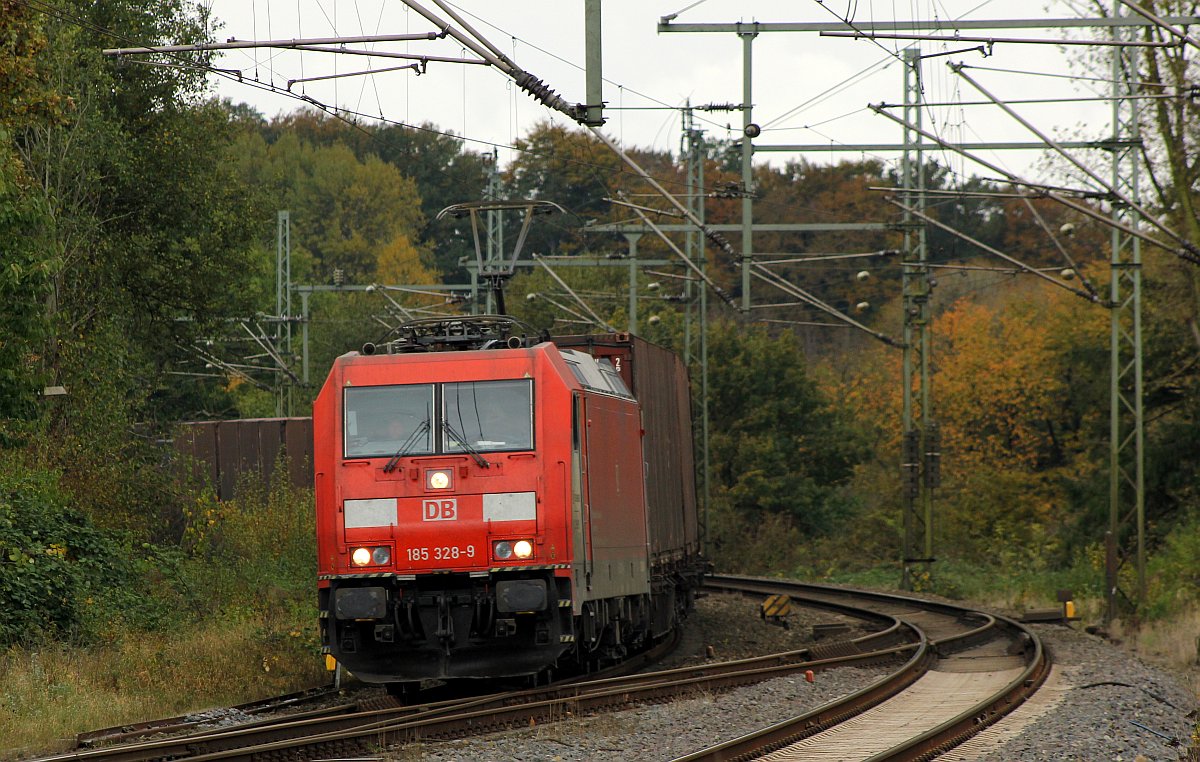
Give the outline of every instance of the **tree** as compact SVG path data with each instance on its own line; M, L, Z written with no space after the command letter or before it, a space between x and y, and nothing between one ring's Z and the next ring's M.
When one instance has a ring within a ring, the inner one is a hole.
M838 488L846 484L864 453L863 444L809 376L805 362L793 338L787 334L772 338L765 330L725 321L712 325L709 343L712 478L737 512L751 518L771 513L786 515L807 532L828 532L847 508L838 498Z
M68 464L61 484L75 495L78 507L99 522L150 530L170 507L170 490L144 434L179 416L177 388L168 374L183 347L222 318L246 308L237 284L245 271L240 257L249 232L240 219L248 196L229 173L224 151L230 134L228 112L204 98L205 74L191 67L125 66L98 53L113 42L102 30L112 29L145 43L204 41L204 24L182 0L77 2L55 3L54 13L27 13L25 4L5 3L0 24L5 47L3 93L7 98L0 150L0 226L20 225L20 234L0 230L6 268L0 288L17 296L0 305L6 335L0 361L9 372L15 360L24 390L45 383L65 385L68 397L39 405L26 443L49 470Z
M437 214L449 205L483 199L492 160L488 157L466 149L463 140L428 123L415 127L357 121L349 122L310 110L301 110L262 124L263 135L272 144L286 134L293 134L315 145L326 147L341 145L349 147L362 162L372 155L395 167L419 186L424 224L412 243L432 253L434 266L444 275L460 274L459 258L475 256L470 228L453 219L436 220Z
M0 419L14 417L26 418L32 415L38 383L43 377L32 369L49 328L42 308L49 289L50 277L55 268L53 259L45 256L37 235L28 235L28 231L38 231L46 222L45 210L24 189L28 182L24 169L8 151L0 152L0 240L4 240L0 278L0 349ZM0 126L0 141L7 138L4 128Z
M1146 476L1145 499L1149 545L1152 550L1158 539L1200 505L1200 497L1179 482L1200 469L1200 461L1186 445L1200 420L1200 267L1155 246L1143 244L1142 289L1142 316ZM1192 247L1200 246L1200 105L1189 95L1197 78L1197 48L1183 43L1167 29L1148 22L1137 34L1141 41L1160 44L1126 52L1122 65L1131 89L1142 99L1124 102L1124 109L1138 103L1140 151L1143 202L1151 208L1158 219ZM1147 0L1136 5L1160 17L1196 15L1198 5L1190 0ZM1078 66L1089 74L1110 77L1112 54L1107 50L1079 59ZM1107 494L1097 483L1086 496L1094 505L1093 536L1106 518ZM1083 14L1107 17L1114 13L1113 5L1091 0L1071 3ZM1118 11L1140 21L1143 17L1122 5ZM1096 168L1105 176L1108 166Z
M315 120L303 131L283 130L248 119L233 149L233 166L244 185L259 189L262 205L290 211L293 283L324 284L339 282L351 285L424 285L439 282L431 253L419 240L426 221L416 183L395 166L368 152L361 159L350 146L329 137L348 134L335 121ZM389 311L389 303L378 294L315 294L310 302L310 364L312 376L320 379L334 358L387 334L376 318ZM390 292L392 299L409 305L430 304L430 297ZM319 129L320 142L311 142L302 134ZM385 322L399 321L400 315L391 315Z
M1095 534L1077 534L1077 525L1088 515L1089 505L1078 496L1099 475L1105 452L1106 421L1102 413L1107 391L1103 369L1107 360L1107 312L1077 297L1029 280L998 286L993 275L984 300L979 292L961 297L935 319L932 329L932 415L941 428L941 486L934 494L939 558L1002 560L1016 568L1035 562L1045 565L1063 561L1095 540ZM838 372L827 373L828 394L852 413L874 443L874 457L856 474L853 491L862 497L863 508L846 528L849 538L842 550L855 546L878 557L894 559L899 543L901 404L901 352L879 345L858 354Z
M435 274L423 264L423 255L410 241L406 235L398 234L391 242L385 245L377 257L375 277L375 281L382 284L433 284L436 280Z
M50 328L43 307L57 263L48 251L40 234L49 225L47 210L34 191L34 183L15 149L13 133L38 122L58 120L63 100L48 83L44 72L37 66L37 57L47 46L43 18L24 4L5 0L0 3L0 102L12 105L0 111L0 289L0 420L13 417L28 418L34 414L37 386L44 379L37 371L37 359ZM0 428L0 447L6 433Z
M424 222L416 184L393 166L370 154L361 161L349 147L341 144L315 145L290 132L270 144L259 133L248 133L238 139L237 170L244 183L267 188L276 207L290 211L294 257L293 278L330 282L335 271L341 271L346 283L369 283L374 279L384 247L394 245L397 240L417 241Z
M44 243L58 264L44 309L53 332L41 356L48 377L62 381L80 366L63 364L61 354L99 328L116 325L137 348L135 364L149 362L134 373L155 375L172 347L213 319L239 309L238 289L229 287L240 274L237 249L246 239L236 211L244 196L225 170L221 155L228 134L226 113L216 104L202 101L203 75L188 69L118 66L97 53L106 41L92 30L114 28L146 41L200 41L204 27L176 0L150 0L135 6L123 3L80 3L70 13L46 19L55 44L37 59L39 68L64 96L61 118L27 123L15 135L15 144L30 176L38 179L33 192L48 213ZM157 383L143 375L136 384L152 390Z
M590 219L608 219L610 204L603 199L616 196L622 169L621 160L600 141L586 132L548 123L541 123L533 128L527 136L514 142L520 152L508 168L506 189L511 198L536 199L553 202L564 208L569 214L546 220L530 233L525 249L542 254L570 254L585 247L589 244L576 236L576 230Z

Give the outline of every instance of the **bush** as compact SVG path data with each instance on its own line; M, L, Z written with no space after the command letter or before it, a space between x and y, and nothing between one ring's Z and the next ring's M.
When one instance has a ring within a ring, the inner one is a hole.
M1147 561L1147 587L1145 617L1151 620L1168 618L1200 602L1200 567L1196 564L1200 556L1200 511L1180 521L1167 535L1162 545Z
M734 507L723 495L713 499L706 551L719 573L766 575L779 576L795 569L807 555L808 544L792 517L768 512L758 512L750 516Z
M59 484L59 475L50 469L27 466L11 454L0 455L0 609L6 613L0 620L0 643L32 642L51 636L84 639L88 637L89 608L97 606L107 588L127 586L131 580L130 567L114 538L93 526L82 514L70 507Z
M315 514L312 489L296 489L289 484L286 461L277 462L269 490L257 476L247 476L239 481L234 500L219 502L209 494L197 495L184 511L183 552L182 570L186 590L193 591L195 608L235 619L252 619L262 622L268 635L311 629L314 633L317 614L315 607L316 556L315 541Z

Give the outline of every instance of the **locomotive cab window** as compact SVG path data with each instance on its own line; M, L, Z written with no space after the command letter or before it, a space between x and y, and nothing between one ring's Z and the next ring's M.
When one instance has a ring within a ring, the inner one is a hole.
M433 454L432 413L434 409L434 386L430 384L366 387L347 387L344 396L344 444L346 457L390 457L401 451L411 455Z
M496 451L529 450L533 448L533 433L532 382L528 380L491 381L448 383L442 385L444 412L442 423L442 447L444 452L461 452L465 450Z

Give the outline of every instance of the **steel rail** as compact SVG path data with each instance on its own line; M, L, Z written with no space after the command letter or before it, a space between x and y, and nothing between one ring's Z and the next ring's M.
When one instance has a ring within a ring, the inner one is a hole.
M83 732L76 735L76 749L93 748L96 744L127 741L153 734L181 732L203 725L205 721L201 719L194 719L201 712L116 726ZM271 711L318 699L336 692L333 686L321 686L235 705L229 709L251 715ZM356 704L345 704L329 708L324 711L354 711Z
M998 617L1002 626L1030 636L1034 650L1026 667L1018 677L1011 681L999 692L967 709L951 719L897 747L870 758L869 762L908 760L928 760L964 742L1015 709L1041 687L1049 673L1050 662L1039 638L1022 625L1011 619Z
M378 716L390 715L396 717L411 715L434 717L473 707L501 704L554 689L563 690L589 678L614 680L627 672L645 668L669 654L678 644L679 634L678 630L673 637L644 653L588 676L570 678L541 689L476 696L468 699L453 699L408 706L397 705L390 708L367 708L364 702L356 702L245 723L231 727L204 729L184 735L137 744L128 744L86 749L34 759L27 762L62 762L66 760L103 760L107 762L135 762L172 757L188 758L194 755L201 744L223 745L231 740L235 747L239 738L312 725L361 725ZM186 730L199 723L188 722L186 717L175 717L122 727L131 729L130 737ZM268 711L276 705L294 703L310 691L302 691L239 705L235 708L250 712ZM81 734L87 745L106 740L121 740L120 736L104 735L118 727ZM317 695L325 689L310 689Z
M814 671L849 665L909 658L896 674L808 715L804 729L774 727L775 744L794 742L798 737L812 735L889 698L913 683L941 656L991 637L998 619L948 604L920 602L899 596L796 583L716 576L705 587L750 595L784 591L806 605L858 618L879 629L848 641L730 662L681 668L637 676L594 679L577 684L414 706L375 710L337 717L284 718L274 725L217 730L131 747L112 747L52 758L57 759L146 760L170 757L203 760L260 758L265 755L321 750L356 753L368 744L451 737L561 719L585 711L598 711L644 701L694 694L699 691L724 690L810 669ZM931 638L893 612L864 610L855 600L912 610L913 605L951 617L960 623L960 631L940 639ZM996 710L977 708L979 714Z
M891 688L901 682L909 686L941 657L989 639L998 632L1005 632L1022 645L1032 646L1026 665L1019 675L990 696L934 727L869 758L870 762L929 759L960 743L996 721L1020 704L1041 685L1049 671L1049 661L1038 637L1026 627L1006 617L989 615L952 604L914 599L891 594L811 584L722 576L705 580L708 587L762 594L784 592L808 603L823 598L856 598L890 606L916 607L962 620L981 619L980 624L937 640L925 639L930 646L922 650L922 661L918 664L916 656L900 670L855 693L800 716L730 741L678 758L674 762L688 762L748 759L796 743L881 703L883 699L874 700L875 695L890 691L889 696L900 692Z
M677 758L671 762L711 762L748 759L792 744L840 724L900 693L921 677L936 660L927 640L923 638L919 649L900 669L853 693L790 720L775 724L754 733Z
M397 743L417 739L452 738L554 721L583 712L605 710L640 702L718 690L726 690L808 670L818 671L836 666L860 665L895 659L916 647L913 643L890 644L873 651L805 661L802 657L809 649L699 667L694 666L634 676L581 683L564 690L563 695L514 703L522 697L506 695L482 699L469 711L462 711L462 707L448 709L454 713L399 720L384 719L315 736L237 748L190 757L195 762L209 762L213 760L249 760L270 753L317 747L351 753L353 743ZM877 639L891 640L911 629L901 622L873 635ZM341 724L339 719L324 724Z
M445 738L502 728L556 720L583 711L596 711L637 702L692 695L698 691L722 690L804 671L899 660L924 647L915 631L892 615L862 609L840 600L813 600L812 605L859 619L875 630L850 640L735 661L685 667L640 675L582 680L573 684L407 707L374 710L332 717L283 718L272 725L215 730L128 747L112 747L56 757L50 759L124 760L137 761L170 757L196 760L246 759L301 749L355 753L365 744L421 738ZM625 663L622 670L645 665Z
M362 727L294 740L290 740L189 757L194 762L214 762L218 760L251 760L276 752L308 752L311 747L349 749L335 744L372 742L380 744L397 743L415 740L447 739L555 721L587 712L620 708L635 703L730 689L808 670L816 671L834 666L860 665L893 658L915 648L910 644L858 655L737 670L715 675L695 675L696 668L680 668L688 677L656 678L656 673L637 685L618 684L599 690L585 690L574 696L508 706L496 706L434 718L421 718L404 722L383 721Z

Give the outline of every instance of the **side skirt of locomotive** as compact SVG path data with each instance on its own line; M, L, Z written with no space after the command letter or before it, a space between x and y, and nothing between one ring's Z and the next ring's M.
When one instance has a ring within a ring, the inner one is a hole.
M657 567L652 575L650 594L585 601L578 616L573 614L569 579L554 576L554 567L505 571L476 576L464 573L421 575L345 575L330 579L329 587L318 590L323 651L332 654L346 669L365 682L392 683L432 679L525 677L551 670L562 672L585 672L616 663L666 637L692 609L705 566L697 559L686 559Z

